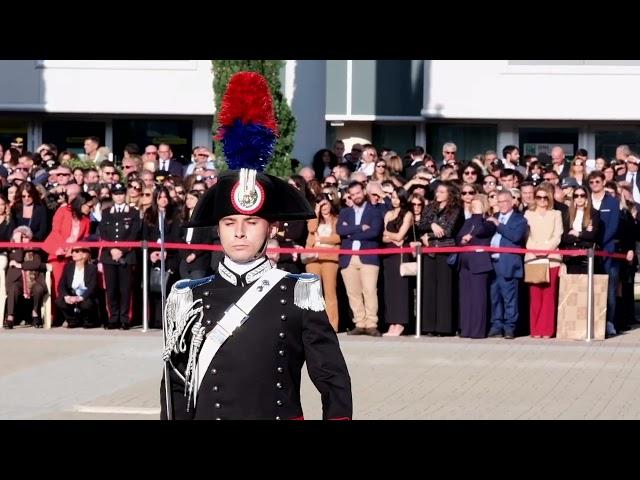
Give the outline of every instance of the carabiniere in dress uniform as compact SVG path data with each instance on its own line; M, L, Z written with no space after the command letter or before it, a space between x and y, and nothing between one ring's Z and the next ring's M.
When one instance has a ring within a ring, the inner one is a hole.
M315 216L310 205L295 189L277 177L261 173L271 155L277 134L271 97L265 79L254 72L242 72L233 76L224 97L218 119L221 126L219 133L230 170L221 175L217 184L203 195L193 213L190 226L196 228L218 227L225 256L213 276L197 280L181 280L174 285L167 300L165 311L165 343L163 358L168 364L170 385L161 384L162 418L185 419L303 419L303 411L300 399L301 370L305 362L311 379L321 394L324 419L351 419L352 403L350 376L336 336L326 314L319 276L311 274L292 274L275 268L265 255L267 240L277 232L274 222L304 220ZM171 411L167 411L166 389L170 392Z

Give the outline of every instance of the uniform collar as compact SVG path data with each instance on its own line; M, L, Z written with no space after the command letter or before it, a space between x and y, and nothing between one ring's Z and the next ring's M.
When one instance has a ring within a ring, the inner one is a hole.
M233 285L238 286L244 286L253 283L265 273L273 268L270 261L264 256L250 262L244 263L238 263L225 256L223 260L219 263L218 272L222 278Z

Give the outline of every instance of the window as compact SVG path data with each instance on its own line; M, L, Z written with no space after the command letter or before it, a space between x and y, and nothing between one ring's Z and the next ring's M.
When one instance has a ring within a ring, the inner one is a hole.
M464 124L431 124L427 123L427 151L438 161L442 161L442 147L444 143L449 142L455 143L457 147L456 159L467 161L472 159L476 154L483 153L487 150L496 150L497 132L497 125L493 124L474 125Z
M136 143L142 153L146 145L165 143L169 144L176 158L183 158L183 163L190 161L192 147L193 121L189 120L157 120L130 119L126 120L113 120L113 142L114 152L118 158L122 158L124 148L127 143Z
M551 149L556 145L562 147L567 159L572 159L578 147L578 142L579 132L577 128L521 128L519 131L519 136L520 142L519 147L522 156L527 155L536 155L540 153L544 153L551 154Z
M596 147L595 156L602 156L605 158L610 160L615 158L615 151L617 146L625 144L629 146L632 151L636 152L640 152L640 132L629 130L611 130L607 131L595 131L595 145Z
M44 143L52 143L56 145L59 151L67 150L79 154L84 154L84 138L91 136L99 137L102 146L105 141L105 122L92 121L81 121L75 120L61 121L44 121L42 127L42 138Z

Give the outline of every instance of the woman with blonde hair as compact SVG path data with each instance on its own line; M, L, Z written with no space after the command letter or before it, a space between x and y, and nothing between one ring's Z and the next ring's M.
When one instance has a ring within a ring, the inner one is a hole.
M317 217L309 220L307 224L308 234L305 248L323 248L332 249L339 248L342 239L337 233L338 209L339 201L336 192L331 191L336 189L324 189L330 192L323 193L324 198L316 203L315 210ZM321 277L327 312L330 324L337 333L339 321L337 290L338 254L330 253L319 253L317 254L305 254L302 258L303 263L306 263L306 272L315 273Z
M587 177L585 161L581 158L574 158L571 163L570 167L569 176L575 180L581 186L586 186L586 175Z
M550 338L555 334L556 306L556 297L559 271L562 258L559 254L540 255L527 252L524 259L525 263L525 282L527 265L545 265L548 271L548 282L540 283L532 283L529 288L530 300L530 333L533 338ZM549 184L542 184L535 188L534 197L535 203L528 208L524 215L529 225L529 234L526 244L526 249L553 250L559 246L562 238L563 230L562 220L560 211L553 209L553 186Z
M463 252L458 254L455 266L458 271L459 283L462 287L459 297L460 316L459 320L460 337L467 338L486 338L488 302L488 291L490 274L493 270L490 252ZM496 226L486 220L489 215L488 202L485 195L476 195L470 203L471 215L467 217L456 237L456 243L460 246L490 246L492 237L496 230Z

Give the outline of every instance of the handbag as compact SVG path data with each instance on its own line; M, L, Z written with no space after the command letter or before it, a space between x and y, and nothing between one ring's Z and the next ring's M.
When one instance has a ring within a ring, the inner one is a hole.
M160 267L156 267L150 270L149 291L153 293L161 293L162 289L162 284L166 286L170 273L169 271L165 271L163 276Z
M529 262L524 264L524 282L532 284L542 284L550 282L549 273L549 259L545 259L541 261L539 260L533 260Z
M417 261L407 262L403 262L403 258L404 254L401 253L400 274L401 277L417 276ZM415 227L415 223L412 224L413 229L413 233L414 241L416 241Z

